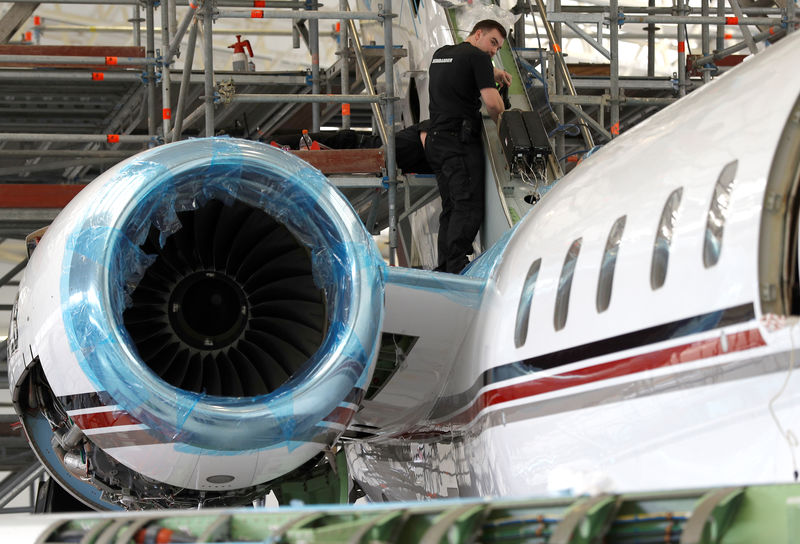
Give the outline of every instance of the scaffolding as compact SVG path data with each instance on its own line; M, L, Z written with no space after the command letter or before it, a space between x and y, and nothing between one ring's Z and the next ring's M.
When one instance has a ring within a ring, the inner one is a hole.
M346 0L339 0L337 11L319 11L321 5L311 0L219 0L196 4L188 0L52 0L60 4L96 3L131 7L132 15L127 31L133 35L134 47L65 48L49 46L0 46L0 91L5 96L0 123L0 180L40 183L83 183L92 179L99 171L144 148L176 141L188 136L212 136L220 133L263 140L281 131L319 130L323 124L373 126L386 148L384 169L369 182L350 176L333 180L360 207L361 218L380 217L371 227L389 226L391 263L396 263L397 240L398 188L416 192L401 201L406 209L414 208L417 197L429 194L434 184L421 181L414 190L397 172L393 146L395 89L392 66L405 52L392 47L392 2L384 2L377 11L351 11ZM733 53L744 50L755 52L759 43L795 30L797 19L792 0L781 7L740 6L740 0L719 0L715 6L704 0L699 8L681 0L671 7L619 5L618 0L609 0L607 5L562 6L559 0L517 0L515 11L524 15L513 29L518 57L542 72L541 84L534 80L531 93L543 114L545 101L555 119L548 128L555 139L557 156L562 159L594 148L711 79ZM291 19L294 44L306 41L311 60L309 72L215 72L213 38L220 21ZM624 25L644 25L648 48L647 73L639 77L620 77L619 46ZM586 76L567 63L563 49L565 38L578 37L607 61L606 77ZM655 25L673 25L677 30L678 69L673 77L655 77L654 43L660 29ZM22 237L30 228L52 220L52 211L32 209L5 211L0 226L0 235ZM339 60L329 70L320 67L320 20L339 21ZM383 25L385 48L364 47L360 42L356 20L376 21ZM702 54L687 56L687 24L701 27ZM15 2L17 20L30 18L37 3L29 0ZM726 47L723 35L733 26L741 31L742 41ZM63 28L34 17L33 33ZM193 70L194 58L199 48L206 70ZM383 75L385 88L378 93L373 80ZM181 50L182 70L172 68ZM10 12L0 22L0 35L7 24ZM383 191L386 198L375 199L375 191ZM378 203L389 210L376 213ZM184 9L179 21L176 6ZM121 33L125 27L108 27Z
M0 90L5 95L4 120L0 121L0 178L14 176L36 183L82 183L96 176L98 167L103 168L141 150L191 136L213 136L223 133L264 140L282 129L299 133L304 127L316 131L339 114L342 128L351 129L354 114L368 106L372 116L370 123L382 139L384 165L378 172L351 172L373 176L333 176L332 183L357 200L366 200L355 192L385 192L388 208L385 222L389 229L390 263L396 265L398 177L394 144L396 94L392 66L406 51L392 47L392 2L385 0L377 11L351 11L346 0L340 0L338 11L319 11L317 2L217 0L197 4L180 0L148 0L142 3L143 19L137 0L119 0L103 3L132 5L134 12L131 29L135 37L144 34L144 46L95 48L95 54L81 54L87 47L0 46ZM310 73L214 72L213 38L216 21L245 18L256 21L292 19L294 38L305 38L311 59ZM0 227L0 236L23 237L32 226L52 220L52 212L35 207L5 206ZM331 70L320 69L320 20L339 21L341 32L340 59ZM384 47L362 47L354 22L360 20L378 21L383 27ZM201 72L192 71L195 49L201 49L205 67ZM170 69L186 37L182 71ZM175 5L189 6L180 22L175 21ZM255 119L255 131L247 125L240 130L239 119ZM378 93L373 79L383 76L383 90ZM380 215L366 208L363 217ZM102 95L98 103L83 98ZM369 207L380 204L373 198L368 198ZM160 16L160 29L155 18L157 5ZM55 3L78 3L71 0L55 0Z
M743 56L730 57L740 51L758 53L759 43L776 40L798 28L798 14L793 0L787 0L782 7L742 6L739 0L718 0L714 7L709 0L700 0L700 6L691 7L688 0L676 0L671 7L657 7L655 0L648 0L648 6L619 5L619 0L608 0L607 5L563 5L560 0L518 0L514 12L523 14L514 29L520 56L543 73L542 82L534 82L534 102L550 106L558 121L552 132L555 136L557 155L562 158L583 153L618 136L621 132L708 82L722 70L742 60ZM619 43L629 35L621 35L624 25L644 25L644 34L633 34L634 39L647 39L647 68L645 73L631 77L621 77ZM677 29L674 41L677 53L677 69L671 77L657 77L655 73L655 43L661 29L658 25L668 25ZM592 48L605 62L605 74L598 76L596 64L592 76L585 66L567 64L564 41L575 37ZM687 53L688 26L700 28L700 54L691 55ZM737 29L742 39L726 47L725 38L732 39L731 29ZM564 127L573 128L571 135ZM539 47L527 48L528 43Z

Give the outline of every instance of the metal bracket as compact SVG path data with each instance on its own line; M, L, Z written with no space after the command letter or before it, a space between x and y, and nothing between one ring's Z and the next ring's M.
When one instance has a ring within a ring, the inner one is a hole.
M553 532L548 544L586 544L598 542L602 542L603 537L608 530L621 504L621 498L615 495L601 495L580 500L571 507L563 519L558 523Z
M744 494L744 488L738 487L720 489L707 494L702 497L693 511L691 516L684 526L679 544L696 544L719 543L735 517Z
M464 535L474 534L481 521L487 516L488 510L485 505L481 504L477 505L472 504L459 507L445 513L437 518L429 529L424 534L420 540L421 544L439 544L451 530L456 531L463 536Z

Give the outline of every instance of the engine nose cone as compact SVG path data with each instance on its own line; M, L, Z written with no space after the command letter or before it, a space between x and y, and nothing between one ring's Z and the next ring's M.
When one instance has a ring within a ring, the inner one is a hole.
M184 342L197 349L218 349L228 347L236 341L244 331L247 324L248 310L247 300L243 289L228 276L212 271L202 271L190 275L179 281L171 295L168 304L170 323L177 336Z

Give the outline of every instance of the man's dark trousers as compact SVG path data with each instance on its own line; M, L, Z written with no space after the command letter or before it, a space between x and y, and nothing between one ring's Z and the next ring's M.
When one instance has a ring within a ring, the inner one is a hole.
M484 209L484 157L483 148L478 135L463 143L457 133L445 131L434 131L429 133L426 142L426 156L435 173L442 204L442 211L440 217L438 239L438 265L436 270L457 273L461 272L468 263L467 255L473 252L472 243L483 221Z

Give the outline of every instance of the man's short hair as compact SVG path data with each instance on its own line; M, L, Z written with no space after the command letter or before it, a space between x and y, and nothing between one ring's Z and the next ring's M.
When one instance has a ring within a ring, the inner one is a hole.
M475 25L468 36L474 35L478 30L482 30L483 32L487 32L493 29L497 30L503 38L505 40L507 37L507 33L505 28L498 22L494 20L490 19L484 19L475 24Z

